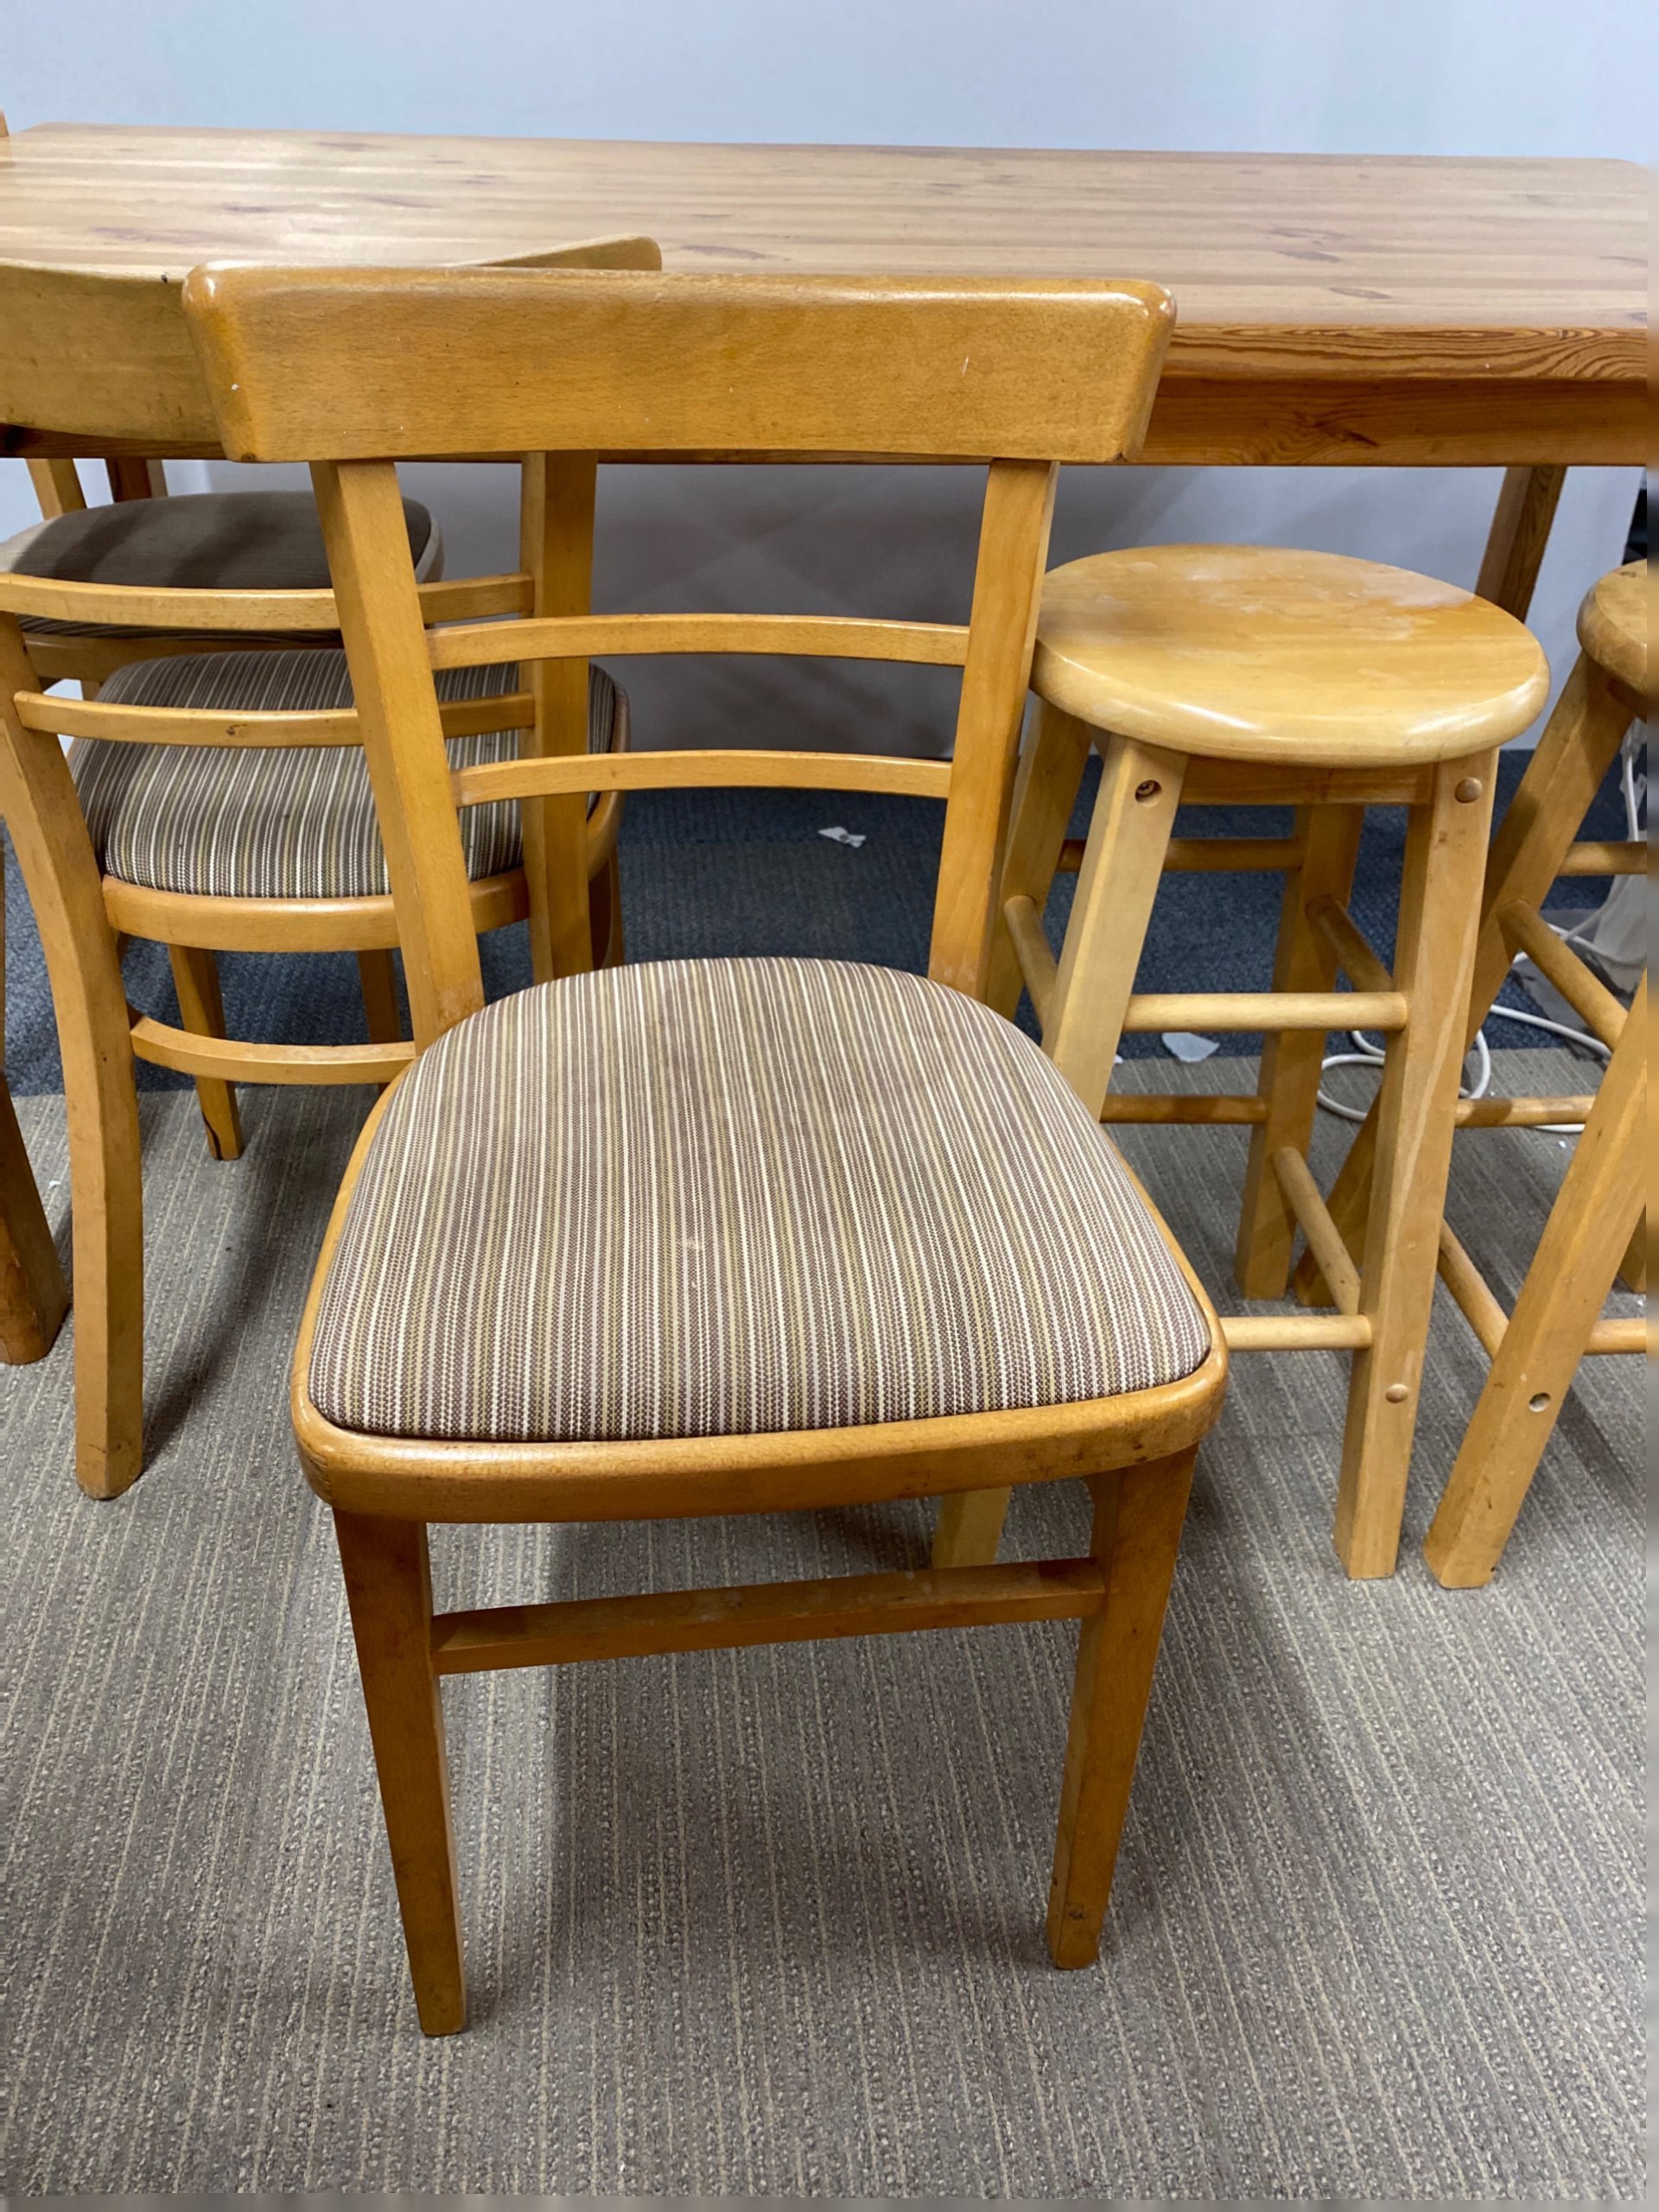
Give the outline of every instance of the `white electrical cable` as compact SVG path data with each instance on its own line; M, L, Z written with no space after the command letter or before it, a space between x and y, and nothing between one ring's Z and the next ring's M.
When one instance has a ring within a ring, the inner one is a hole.
M1505 1007L1495 1010L1497 1018L1543 1031L1586 1047L1605 1061L1611 1059L1611 1051L1596 1037L1540 1015ZM1355 1051L1326 1056L1320 1064L1322 1071L1344 1065L1382 1065L1385 1057L1382 1048L1370 1044L1362 1032L1349 1032ZM1478 1072L1472 1086L1459 1084L1460 1099L1478 1099L1487 1094L1492 1076L1491 1052L1484 1028L1477 1033L1471 1048L1477 1058ZM1317 1095L1319 1106L1342 1119L1359 1124L1368 1117L1366 1112L1336 1101L1321 1087ZM1574 1134L1583 1128L1582 1122L1535 1125L1553 1133ZM1572 933L1558 930L1556 933L1570 943Z

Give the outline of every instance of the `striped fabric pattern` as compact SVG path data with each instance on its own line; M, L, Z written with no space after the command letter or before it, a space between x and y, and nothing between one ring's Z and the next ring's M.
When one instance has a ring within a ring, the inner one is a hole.
M1192 1372L1209 1351L1208 1327L1164 1236L1102 1132L1036 1046L989 1009L952 990L900 971L834 961L750 958L649 963L567 979L501 1000L440 1039L404 1079L372 1142L321 1297L308 1381L314 1403L340 1427L396 1437L505 1441L637 1440L809 1430L1068 1403L1148 1389Z
M264 748L165 745L83 740L71 745L70 762L104 873L140 887L186 893L251 898L338 898L381 895L390 888L365 756L357 746ZM297 711L350 707L353 698L343 651L298 649L178 657L129 664L103 688L105 702L160 708ZM519 805L510 799L464 809L459 817L468 877L479 880L517 868L522 856ZM626 697L601 669L590 669L588 747L600 752L626 742ZM497 697L519 688L516 664L442 671L435 681L442 700ZM518 732L501 732L449 741L449 758L456 767L517 756Z

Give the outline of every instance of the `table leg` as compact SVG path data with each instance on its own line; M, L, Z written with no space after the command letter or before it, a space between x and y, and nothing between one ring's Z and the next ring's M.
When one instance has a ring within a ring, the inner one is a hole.
M1564 465L1548 464L1509 467L1505 472L1475 588L1478 595L1522 620L1526 616L1567 473Z

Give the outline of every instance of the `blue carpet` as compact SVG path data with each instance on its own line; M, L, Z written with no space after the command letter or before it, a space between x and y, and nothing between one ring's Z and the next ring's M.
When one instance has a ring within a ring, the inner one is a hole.
M620 845L628 951L633 960L744 952L856 958L918 971L925 969L943 809L936 801L811 792L689 791L637 793L627 801ZM1282 887L1278 875L1184 875L1166 880L1138 980L1142 990L1231 990L1267 988ZM279 1042L346 1043L364 1035L354 960L349 955L273 956L225 954L219 964L232 1033ZM7 1076L15 1096L60 1090L61 1075L41 949L14 856L7 854ZM1404 810L1373 809L1368 819L1352 900L1355 918L1384 957L1394 938L1405 827ZM1183 809L1177 825L1181 835L1286 834L1289 814L1268 809ZM131 1001L161 1018L177 1019L164 951L143 944L130 952L125 972ZM530 982L526 935L522 925L484 939L485 984L494 997ZM1610 778L1586 827L1587 836L1622 836L1624 824L1615 779ZM1046 919L1057 946L1069 912L1074 879L1057 882ZM1538 1033L1494 1018L1487 1034L1494 1047L1535 1046ZM1526 756L1510 753L1500 760L1500 809L1518 783ZM182 1089L187 1079L141 1065L138 1082L146 1090ZM1610 886L1583 879L1570 887L1573 906L1595 906ZM819 830L837 823L867 839L857 849L820 837ZM1165 1053L1156 1036L1125 1039L1125 1052L1136 1058ZM1072 828L1084 834L1096 774L1091 767ZM1529 1008L1532 1001L1511 982L1499 1001ZM1255 1051L1259 1039L1240 1037L1235 1050Z

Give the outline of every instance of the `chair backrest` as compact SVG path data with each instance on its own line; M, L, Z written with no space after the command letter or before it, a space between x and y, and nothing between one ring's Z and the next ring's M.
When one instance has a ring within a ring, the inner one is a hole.
M216 421L181 311L182 273L162 275L55 268L0 260L0 454L29 454L48 439L57 453L138 446L179 457L217 457L223 453ZM629 235L578 241L500 265L507 267L566 266L652 270L661 264L654 241Z
M1112 462L1134 454L1143 434L1173 313L1160 288L1139 283L624 275L225 270L194 271L184 295L227 451L237 458L311 461L391 875L417 1042L423 1045L482 1003L455 807L505 797L535 801L548 855L563 855L554 942L569 968L588 963L581 826L587 793L605 789L727 783L907 792L947 802L929 972L969 993L982 989L988 955L993 880L1007 811L1058 461ZM689 454L763 459L900 457L988 463L972 604L967 625L728 613L594 616L588 612L595 456L681 459ZM735 750L588 757L581 710L589 655L702 652L801 654L952 664L963 671L951 760ZM427 630L399 516L394 462L431 452L537 456L540 524L524 532L531 607L523 619ZM534 757L450 773L433 683L438 669L511 661L531 666L538 716Z

